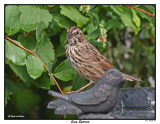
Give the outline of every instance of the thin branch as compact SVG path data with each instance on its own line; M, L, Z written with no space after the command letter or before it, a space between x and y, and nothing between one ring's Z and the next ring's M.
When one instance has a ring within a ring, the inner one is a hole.
M29 36L31 32L29 32L25 34L25 37L28 37Z
M155 17L156 16L144 10L134 6L130 5L123 5L127 7L136 9L144 13L148 14L148 15L153 17L154 19Z
M20 45L16 42L7 36L4 37L7 39L18 46L19 47L25 50L26 51L27 51L32 54L42 62L44 67L45 67L48 72L49 72L49 70L45 64L43 62L33 51L29 50L24 47ZM54 77L52 73L50 73L51 76L54 80L59 90L62 94L64 94L59 85Z
M55 6L51 7L48 9L49 13Z

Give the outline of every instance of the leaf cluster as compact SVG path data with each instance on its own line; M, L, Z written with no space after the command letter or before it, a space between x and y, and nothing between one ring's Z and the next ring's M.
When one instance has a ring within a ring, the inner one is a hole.
M79 27L84 33L89 42L93 44L98 50L112 62L115 67L126 73L139 76L145 82L139 83L125 83L124 87L131 86L129 87L140 86L149 86L154 84L148 80L151 77L154 81L155 75L155 19L145 13L135 9L121 5L5 5L5 35L6 35L25 48L34 52L42 61L28 52L22 49L6 39L5 42L5 98L6 114L23 113L28 117L35 118L32 115L33 112L37 113L36 118L44 117L44 113L50 113L46 110L47 102L51 99L47 97L47 90L51 89L58 91L54 81L50 76L50 72L54 75L63 91L67 92L71 90L76 90L87 84L87 80L80 76L75 72L66 58L65 53L65 44L66 30L73 26ZM154 15L155 13L155 5L134 5L134 6L142 9ZM49 72L44 68L43 63L48 67ZM52 114L49 115L52 119ZM46 118L50 118L47 115Z

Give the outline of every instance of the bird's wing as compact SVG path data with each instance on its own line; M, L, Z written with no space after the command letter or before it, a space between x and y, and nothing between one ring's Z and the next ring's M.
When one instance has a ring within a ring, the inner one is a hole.
M96 59L98 59L96 60L100 63L99 64L108 69L113 68L114 68L114 67L109 60L104 57L105 56L100 55L96 55L95 58Z
M84 54L83 53L84 57L86 54L86 57L89 57L87 58L90 63L91 61L91 64L96 65L97 64L102 66L107 69L114 68L114 66L112 64L106 57L102 56L96 48L97 47L95 47L91 44L89 42L87 46L86 44L84 51L83 50Z
M106 101L111 94L110 90L111 91L109 88L113 89L112 88L105 84L101 84L103 85L99 85L99 87L95 87L97 88L91 92L87 92L89 93L85 92L85 93L81 92L77 97L72 97L72 102L73 102L80 105L96 105Z

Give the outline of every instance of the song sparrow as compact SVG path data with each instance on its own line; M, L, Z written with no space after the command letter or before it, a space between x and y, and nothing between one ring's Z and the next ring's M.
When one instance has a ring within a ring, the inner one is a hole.
M87 40L85 36L82 31L78 28L74 26L67 30L66 43L65 50L66 48L66 55L72 66L78 73L87 79L90 80L90 83L79 90L77 91L80 91L92 84L93 82L97 82L105 73L107 69L114 68L114 67L108 59L100 54L98 50L89 42ZM122 73L122 77L123 76L125 80L134 81L132 80L141 81L141 78L134 77L124 73Z

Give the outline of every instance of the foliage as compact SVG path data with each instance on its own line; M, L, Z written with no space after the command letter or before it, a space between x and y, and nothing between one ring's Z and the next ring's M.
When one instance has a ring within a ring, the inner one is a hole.
M66 92L71 89L76 90L85 85L88 81L78 75L72 68L65 56L65 44L66 30L72 26L77 26L82 30L89 41L98 48L101 53L105 56L119 69L124 72L132 75L136 75L142 78L143 82L139 83L138 82L128 83L130 82L125 83L123 87L146 86L151 86L147 79L150 77L155 78L155 18L145 13L133 8L121 5L7 5L5 8L5 34L19 44L32 51L39 56L42 62L37 58L6 39L5 42L5 106L6 110L5 117L7 118L9 113L13 115L19 113L24 115L24 118L61 118L61 117L53 115L52 111L46 109L48 101L51 101L51 97L46 92L50 89L58 91L57 87L52 79L49 75L50 72L55 76L61 88ZM155 14L155 5L133 5L150 13ZM44 69L43 62L49 69L49 73Z

